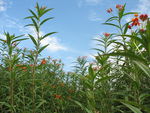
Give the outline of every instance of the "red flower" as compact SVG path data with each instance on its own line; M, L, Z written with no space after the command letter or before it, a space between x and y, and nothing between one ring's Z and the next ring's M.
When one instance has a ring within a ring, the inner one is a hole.
M131 29L131 25L128 25L128 28Z
M140 29L140 33L141 31L142 33L146 31L144 29Z
M106 37L109 37L110 35L110 33L104 33L102 34Z
M53 96L57 99L61 99L62 96L60 95L55 95Z
M134 26L138 26L137 25L139 26L140 25L139 20L137 17L132 19L132 24L130 25Z
M135 17L139 17L138 16L137 12L136 14L134 14Z
M33 64L28 65L31 67L32 67L35 65Z
M17 63L16 67L20 67L22 65L18 64Z
M46 64L47 61L44 59L41 61L41 64Z
M28 68L24 66L25 67L19 67L23 70L21 71L28 71L26 69Z
M143 21L144 21L148 19L148 15L146 14L142 14L138 17Z
M111 13L113 11L112 8L110 8L106 10L108 11L106 12Z
M26 67L20 67L24 70L28 68Z

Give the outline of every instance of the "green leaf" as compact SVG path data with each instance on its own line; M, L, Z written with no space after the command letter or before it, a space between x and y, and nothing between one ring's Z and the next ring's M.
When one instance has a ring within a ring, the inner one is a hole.
M39 101L39 103L36 107L36 109L40 108L45 102L46 104L46 100L44 100L42 99L40 103Z
M28 34L29 38L30 37L32 41L35 45L36 47L37 45L37 43L35 39L32 35Z
M125 13L123 16L129 15L132 14L138 14L138 12L127 12L129 13Z
M98 51L102 53L102 54L106 53L102 50L97 48L91 48Z
M150 42L150 20L148 19L146 27L146 36L148 41Z
M116 76L105 76L107 77L103 77L99 79L94 83L97 84L100 82L106 81L112 79L116 78L114 77Z
M38 18L36 14L30 9L28 10L32 13L33 17L35 17L38 21Z
M39 49L38 53L40 53L50 44L48 44L44 46Z
M128 29L129 23L126 23L124 30L124 34L126 34Z
M41 40L53 34L58 33L56 32L50 32L52 33L48 33L42 37L41 36Z
M114 17L111 17L105 21L105 23L115 20L119 19L118 18L117 16L112 16Z
M103 23L103 24L112 26L116 27L120 29L121 28L117 25L110 23Z
M119 36L123 36L131 38L139 42L140 43L146 48L146 45L141 38L138 37L133 35L121 35Z
M119 10L119 20L121 20L123 16L125 9L126 4L124 4L123 8L120 12Z
M82 110L84 110L88 113L93 113L93 112L89 110L79 102L74 100L73 100L76 104L82 108Z
M39 28L36 22L32 17L31 19L32 21L34 26L35 26L37 32L39 32Z
M120 102L123 104L135 113L142 113L139 108L133 106L127 103L123 102Z
M41 12L40 17L47 13L48 12L54 9L52 8L48 9L47 9Z
M23 39L19 39L12 42L12 43L20 41L27 40L29 38L21 38Z
M1 39L0 40L0 41L5 42L5 40Z
M137 55L131 51L126 52L122 51L117 51L119 52L113 52L105 55L112 56L124 56L134 60L144 62L148 62L146 60L141 57L142 56Z
M39 18L40 16L40 8L38 3L36 3L36 7L38 15Z
M23 18L25 19L30 19L34 17L35 16L29 16L27 17Z
M10 46L13 35L10 35L7 31L7 34L5 31L4 36L5 34L7 42L8 46Z
M55 17L49 17L51 18L47 18L43 20L40 24L41 25L45 23L47 21L54 18Z
M20 35L15 37L14 36L13 40L21 37L25 35Z
M89 74L92 78L92 80L93 82L96 76L92 67L92 66L91 64L88 70Z
M144 73L149 77L150 77L150 68L146 65L143 63L138 61L134 61L135 64L140 68L141 68L141 71L142 69Z
M29 25L25 25L24 27L33 26L35 25L33 24L27 24Z
M27 55L27 58L29 58L33 61L34 61L34 57L31 55Z

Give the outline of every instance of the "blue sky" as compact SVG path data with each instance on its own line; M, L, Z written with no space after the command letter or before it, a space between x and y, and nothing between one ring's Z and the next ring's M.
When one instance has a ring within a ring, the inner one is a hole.
M34 29L28 28L24 28L24 25L28 24L29 21L22 19L29 15L28 9L34 9L36 3L37 1L40 5L44 5L50 8L55 8L46 15L50 17L56 17L47 23L42 29L42 33L46 33L56 31L58 33L49 38L44 40L43 44L48 43L51 45L43 52L43 56L50 56L56 59L62 59L62 60L66 66L65 67L66 70L70 69L69 66L71 66L71 62L75 61L78 56L86 56L90 57L92 55L96 52L90 48L96 47L96 46L92 39L96 37L100 37L104 31L109 33L113 32L113 29L101 24L110 16L107 12L106 14L106 9L113 8L115 13L115 4L122 4L127 3L127 11L139 11L142 13L146 13L150 14L150 0L0 0L0 36L2 39L3 30L8 31L17 35L28 33L32 33ZM29 40L24 42L19 46L23 47L28 47L32 49L33 45Z

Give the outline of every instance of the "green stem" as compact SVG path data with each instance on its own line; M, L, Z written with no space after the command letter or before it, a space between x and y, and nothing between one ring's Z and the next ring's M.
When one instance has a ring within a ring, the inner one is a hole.
M14 79L12 71L11 59L11 55L9 58L10 58L9 68L10 74L10 99L11 109L11 113L14 113L13 109L14 103Z
M35 75L36 67L39 53L38 55L38 53L40 46L40 38L39 40L40 36L39 29L37 32L37 40L36 53L34 61L34 65L32 69L32 82L33 88L32 93L33 97L32 98L32 103L33 111L31 112L35 113L35 106L36 108L35 101L36 96L35 83ZM40 20L39 18L37 22L38 23L38 27L40 30L40 26L39 22L40 24Z

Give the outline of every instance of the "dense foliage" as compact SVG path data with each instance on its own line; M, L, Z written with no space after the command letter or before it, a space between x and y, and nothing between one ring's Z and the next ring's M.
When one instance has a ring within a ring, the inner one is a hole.
M42 40L57 32L53 32L42 35L40 30L44 23L53 18L42 18L45 14L52 10L44 6L40 6L36 4L35 10L28 10L32 15L25 18L31 20L30 24L26 25L26 27L31 27L35 29L36 33L23 36L24 35L19 36L13 35L7 32L4 33L5 39L1 38L0 41L0 59L1 63L0 68L0 113L134 113L150 113L150 20L146 14L139 14L135 12L125 12L125 5L116 5L117 15L114 16L113 11L111 8L106 11L113 15L104 24L116 29L117 33L104 33L102 37L94 39L98 44L94 49L97 53L94 61L90 62L88 61L86 56L78 57L75 63L74 70L73 72L66 72L62 69L64 65L61 60L49 58L41 58L41 52L49 45L41 45ZM31 39L35 48L31 50L18 48L18 45L21 41ZM135 16L132 20L126 23L124 20L128 15ZM28 38L21 38L26 36Z

